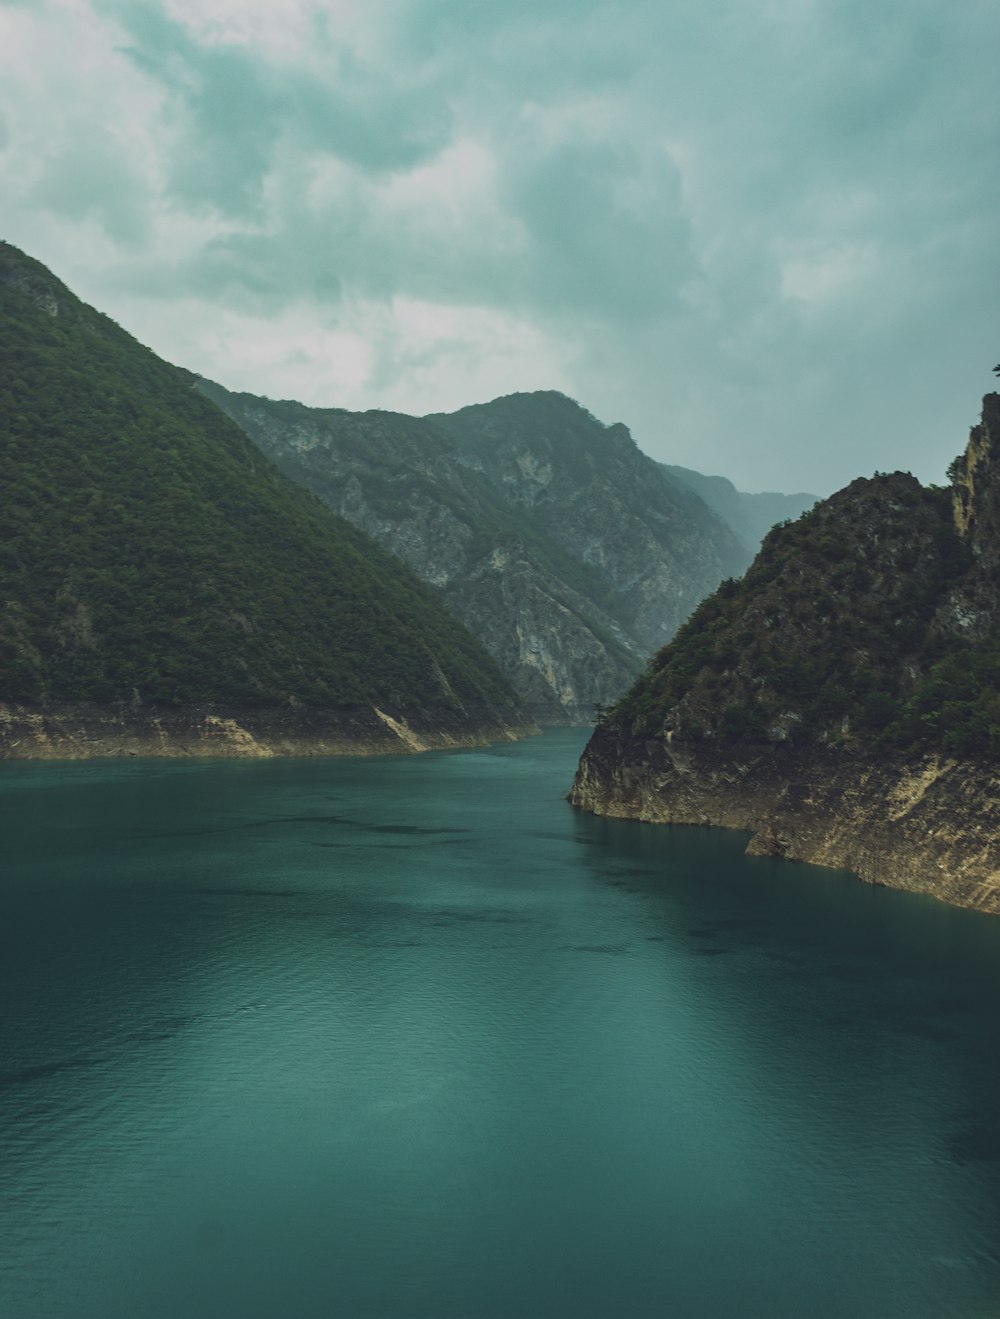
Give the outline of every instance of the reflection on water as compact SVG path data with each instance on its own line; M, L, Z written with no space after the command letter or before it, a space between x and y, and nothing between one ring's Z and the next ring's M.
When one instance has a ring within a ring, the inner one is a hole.
M699 829L666 830L576 815L563 800L583 734L566 730L491 751L370 760L0 766L0 819L7 862L0 877L0 1312L22 1319L262 1319L268 1317L628 1316L979 1319L1000 1309L1000 1150L994 1106L1000 1077L1000 921L860 884L844 875L742 856L743 837Z

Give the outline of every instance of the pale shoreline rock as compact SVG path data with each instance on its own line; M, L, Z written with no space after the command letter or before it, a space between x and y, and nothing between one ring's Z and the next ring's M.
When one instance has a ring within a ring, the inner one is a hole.
M769 744L682 744L654 738L632 740L599 728L584 753L569 799L574 806L598 815L657 823L712 826L750 832L747 854L785 858L853 872L864 882L922 893L959 906L1000 914L1000 767L932 755L916 757L823 747L799 748Z
M948 471L951 488L923 488L909 472L862 477L819 505L799 524L773 530L742 584L720 592L693 618L683 644L659 652L640 681L598 728L583 755L570 799L578 807L603 815L665 823L713 825L750 832L748 851L852 871L865 882L923 893L956 905L1000 914L1000 758L997 754L997 705L1000 688L1000 393L983 398L982 421ZM839 670L822 663L830 655L850 658ZM858 698L871 703L859 719Z
M517 740L539 731L532 723L513 714L504 719L494 710L472 713L452 709L388 711L365 705L313 710L300 706L240 708L219 705L156 707L127 704L60 703L43 707L0 703L0 760L77 760L130 757L262 758L280 756L322 756L404 754Z

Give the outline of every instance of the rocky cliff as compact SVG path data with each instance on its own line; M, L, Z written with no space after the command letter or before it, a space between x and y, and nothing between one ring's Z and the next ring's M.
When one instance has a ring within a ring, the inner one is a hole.
M602 814L676 824L718 825L751 832L750 851L852 869L864 880L928 893L961 905L1000 912L1000 577L1000 397L990 394L965 452L951 467L952 489L924 488L903 472L855 482L793 524L772 530L743 582L728 584L703 604L676 639L651 661L644 676L603 721L585 751L570 797L576 806Z
M206 380L200 388L233 418L287 474L304 484L332 508L393 551L438 591L447 606L485 646L536 719L552 722L589 722L594 707L615 700L638 673L643 656L668 639L703 596L724 577L743 571L751 556L732 531L696 494L639 451L624 425L604 426L573 401L557 393L514 395L452 414L418 418L377 411L358 414L230 393Z

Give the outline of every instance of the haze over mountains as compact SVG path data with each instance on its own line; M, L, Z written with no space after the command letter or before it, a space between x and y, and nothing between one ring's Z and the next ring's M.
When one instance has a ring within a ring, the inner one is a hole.
M730 480L721 476L708 476L688 468L671 464L659 464L670 477L688 487L704 501L706 505L730 526L745 546L755 553L764 537L776 523L798 517L816 502L816 496L802 492L787 494L775 492L746 493L738 490Z

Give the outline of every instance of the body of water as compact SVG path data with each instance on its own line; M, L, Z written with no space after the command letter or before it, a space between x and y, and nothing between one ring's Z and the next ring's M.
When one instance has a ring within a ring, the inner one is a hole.
M508 1319L996 1319L1000 1302L1000 921L808 867L743 857L741 835L608 822L577 814L563 801L585 734L565 729L512 746L407 758L241 762L154 762L0 765L0 1313L13 1319Z

